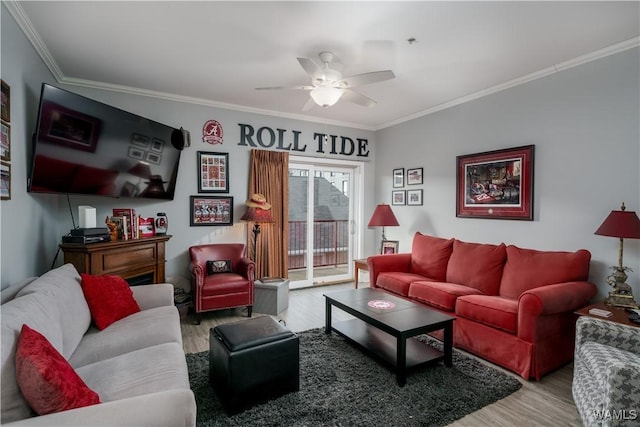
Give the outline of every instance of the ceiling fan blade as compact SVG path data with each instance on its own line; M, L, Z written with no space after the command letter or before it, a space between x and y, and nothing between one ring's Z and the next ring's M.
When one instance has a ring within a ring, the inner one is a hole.
M314 86L306 85L304 86L287 86L267 87L260 87L254 89L256 90L311 90L315 87Z
M346 87L355 87L359 86L383 81L395 78L394 73L390 70L385 70L376 72L364 73L346 77L337 82L346 84Z
M378 104L376 101L350 89L345 89L341 99L343 99L362 106L370 108Z
M309 76L314 77L314 74L321 69L315 62L308 58L299 58L301 57L297 58L297 59L300 64L305 71Z
M308 111L312 109L316 104L314 100L310 97L309 98L309 99L304 105L302 108L302 111Z

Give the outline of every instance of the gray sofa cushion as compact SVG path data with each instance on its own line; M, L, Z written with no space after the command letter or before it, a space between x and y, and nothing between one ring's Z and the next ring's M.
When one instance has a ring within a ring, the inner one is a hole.
M138 350L88 365L76 369L78 374L90 388L98 393L102 402L108 402L156 392L165 390L180 389L189 389L188 373L184 353L181 345L174 343L167 343Z
M2 323L1 334L1 370L2 374L1 387L1 413L0 422L3 424L10 421L17 420L31 416L31 410L19 389L15 376L15 359L16 343L23 324L25 324L44 335L58 352L62 352L63 344L63 335L60 325L60 316L57 305L52 304L49 296L40 293L27 295L14 299L2 305L1 310Z
M71 365L76 368L147 347L172 342L182 345L179 314L175 306L163 306L149 309L133 314L113 323L101 331L94 327L90 328L69 360Z
M56 310L59 315L56 320L60 329L64 332L62 336L63 340L61 349L56 347L63 355L67 359L72 355L91 323L91 315L81 287L81 278L74 266L68 263L44 274L18 292L16 298L30 294L41 293L47 295L49 303L56 306Z

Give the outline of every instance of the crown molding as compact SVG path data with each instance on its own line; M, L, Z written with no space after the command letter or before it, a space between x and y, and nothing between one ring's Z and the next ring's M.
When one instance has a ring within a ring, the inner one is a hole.
M444 103L435 106L426 110L412 114L403 118L381 124L374 130L379 130L434 113L477 99L535 80L578 66L612 55L634 48L640 47L640 37L633 38L589 53L554 65L546 68L488 88Z

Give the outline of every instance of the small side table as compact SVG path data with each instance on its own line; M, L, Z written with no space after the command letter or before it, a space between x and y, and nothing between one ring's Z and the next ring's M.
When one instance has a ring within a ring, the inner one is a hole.
M253 310L259 313L277 315L288 308L289 279L266 279L254 280L254 301Z
M580 309L575 312L576 314L581 315L597 318L631 326L640 327L639 325L629 320L629 313L623 308L608 305L603 302L599 302ZM593 308L600 309L612 312L612 316L608 317L594 315L588 312Z
M359 278L359 270L368 271L369 271L367 261L367 259L355 259L354 262L354 278L355 286L356 290L358 288Z

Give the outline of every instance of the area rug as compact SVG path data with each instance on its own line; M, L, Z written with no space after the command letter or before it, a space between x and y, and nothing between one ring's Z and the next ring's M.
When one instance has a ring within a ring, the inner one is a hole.
M208 380L208 352L187 354L190 384L196 398L198 427L217 426L366 426L388 425L417 426L443 426L507 396L520 388L522 384L516 379L454 350L452 368L445 367L442 363L418 367L409 371L406 385L402 388L397 386L394 373L389 366L377 361L335 333L328 335L320 328L299 333L300 343L300 390L255 406L239 414L227 416ZM441 346L439 342L427 336L419 336L421 340L435 347Z

